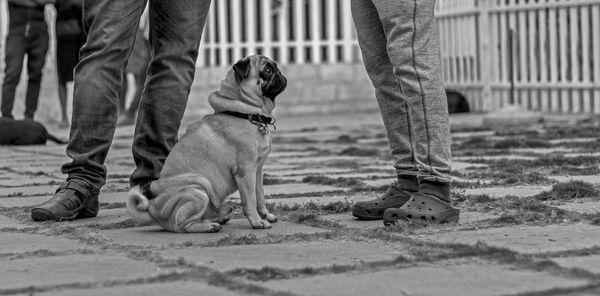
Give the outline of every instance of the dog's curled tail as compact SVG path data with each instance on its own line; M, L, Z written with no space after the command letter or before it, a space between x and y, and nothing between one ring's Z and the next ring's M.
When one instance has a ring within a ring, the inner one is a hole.
M140 190L139 186L134 186L136 187L131 188L128 194L127 205L127 211L132 218L137 221L143 223L155 221L148 212L149 204L147 197L142 194Z

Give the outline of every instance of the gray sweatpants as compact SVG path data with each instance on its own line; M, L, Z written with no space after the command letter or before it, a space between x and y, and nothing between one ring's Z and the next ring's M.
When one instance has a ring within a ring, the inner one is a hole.
M398 176L416 176L421 180L440 182L450 182L451 152L447 103L441 72L439 49L439 38L434 15L435 0L352 0L352 13L365 66L369 76L376 90L376 95L387 133Z

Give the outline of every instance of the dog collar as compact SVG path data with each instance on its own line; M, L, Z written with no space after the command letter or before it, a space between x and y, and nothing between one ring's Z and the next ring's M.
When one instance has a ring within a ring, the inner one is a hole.
M253 124L258 126L258 130L264 135L270 134L268 127L268 125L272 125L276 131L275 121L276 122L275 117L264 116L259 114L249 114L232 111L223 111L222 113L232 116L248 120Z

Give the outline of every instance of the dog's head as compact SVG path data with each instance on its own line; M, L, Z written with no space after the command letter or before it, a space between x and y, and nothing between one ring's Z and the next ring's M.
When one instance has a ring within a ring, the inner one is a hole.
M277 63L267 57L260 55L253 55L240 60L232 67L235 74L235 78L238 84L252 87L253 85L260 90L260 95L269 99L273 103L276 97L284 91L287 85L287 80L278 67Z

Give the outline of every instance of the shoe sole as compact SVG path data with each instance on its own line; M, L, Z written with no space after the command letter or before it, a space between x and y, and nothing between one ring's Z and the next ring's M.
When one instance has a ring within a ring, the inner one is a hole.
M459 221L459 210L452 210L450 211L446 211L446 213L439 214L439 219L430 219L424 218L425 216L418 217L414 217L410 215L407 216L399 215L395 213L385 213L383 218L383 222L384 226L392 226L396 224L398 220L402 219L406 221L415 220L426 221L440 224L447 223L455 223Z
M70 221L77 219L91 218L96 217L98 212L81 211L71 216L62 217L55 214L50 211L43 209L31 209L31 216L34 221L55 221L59 222Z
M383 215L379 216L372 216L355 213L352 213L353 216L361 220L379 220L383 219Z
M72 216L66 217L62 217L58 216L50 211L42 209L34 209L32 210L31 211L31 216L34 221L56 221L60 222L65 221L70 221L75 219L79 213L77 213Z

